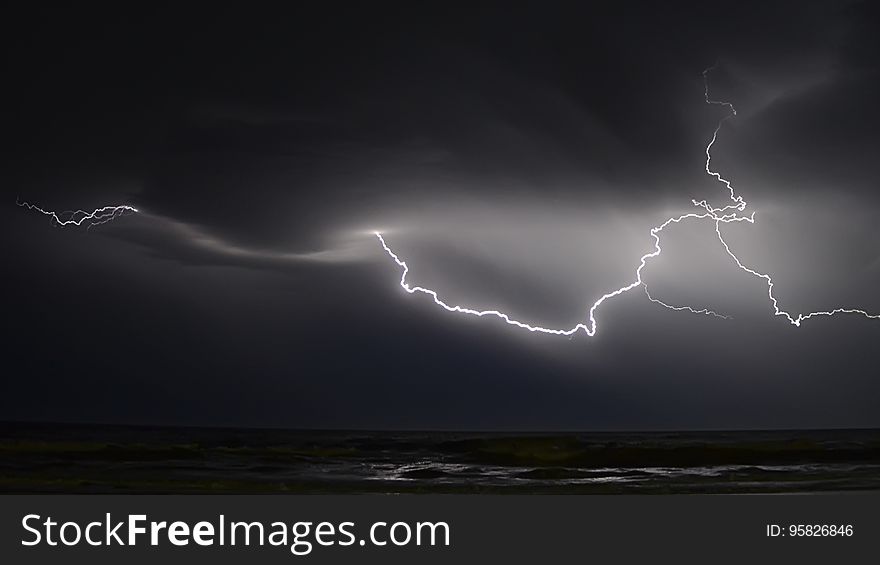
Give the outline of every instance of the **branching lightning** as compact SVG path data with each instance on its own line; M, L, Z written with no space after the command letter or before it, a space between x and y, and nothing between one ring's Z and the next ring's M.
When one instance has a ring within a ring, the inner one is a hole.
M124 215L139 212L136 208L127 205L105 206L89 212L81 210L57 212L45 210L38 206L27 202L21 201L17 199L16 204L50 217L53 226L81 226L87 222L87 229L97 225L104 224Z
M736 191L730 181L711 168L711 151L725 122L738 115L734 106L731 102L712 100L709 94L708 76L717 67L713 66L702 71L706 104L720 106L727 109L727 113L719 120L705 149L705 172L727 188L730 203L720 207L714 207L705 200L692 200L693 205L706 211L699 213L688 213L668 219L661 224L650 229L650 234L654 241L653 249L640 258L633 281L603 295L590 306L585 321L568 328L549 328L533 325L513 319L506 313L493 309L479 310L457 305L451 305L443 301L434 290L419 286L412 286L407 280L409 266L395 254L378 231L375 234L384 250L402 270L399 285L410 294L421 293L431 296L434 303L448 311L482 317L496 317L513 326L533 332L570 336L582 330L590 337L595 336L597 329L596 311L606 301L621 295L641 285L648 299L652 302L671 310L711 316L726 319L730 318L707 308L698 309L688 306L673 306L652 296L642 277L642 273L648 262L661 254L660 233L671 224L677 224L686 220L709 220L714 222L716 235L726 252L740 269L753 276L765 280L768 288L768 296L776 316L783 316L793 325L799 327L802 321L819 316L830 316L843 313L858 314L873 319L880 319L880 314L871 314L864 310L852 308L836 308L832 310L812 312L795 316L781 309L773 291L774 284L770 275L759 272L745 265L730 248L722 234L721 225L736 222L755 223L754 212L744 216L747 203Z

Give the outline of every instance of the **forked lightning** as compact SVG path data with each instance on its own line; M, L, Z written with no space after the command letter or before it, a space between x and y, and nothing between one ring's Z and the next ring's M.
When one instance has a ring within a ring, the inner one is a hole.
M715 222L715 232L724 249L740 269L751 275L765 280L768 288L768 296L776 316L783 316L792 324L799 327L802 321L813 317L834 315L843 313L858 314L873 319L880 319L880 314L871 314L864 310L853 308L836 308L832 310L812 312L795 316L781 309L773 291L774 284L770 275L759 272L743 264L724 239L720 225L735 222L754 223L754 211L748 215L742 215L748 203L737 194L731 182L711 168L711 151L725 122L737 115L733 103L710 99L708 77L714 66L702 71L706 104L722 106L728 111L719 121L706 148L705 172L727 188L730 203L717 208L705 201L692 200L693 205L706 211L699 213L689 213L670 218L658 226L651 228L650 234L654 240L653 250L643 255L638 263L633 281L603 295L591 305L587 313L586 320L568 328L548 328L529 324L512 318L506 313L493 309L479 310L447 303L441 299L436 291L424 287L411 285L407 280L409 266L393 252L380 232L375 233L383 249L402 270L400 285L409 294L421 293L429 295L437 305L448 311L482 317L497 317L511 325L533 332L570 336L582 330L589 336L595 336L597 329L596 310L606 301L623 294L639 286L643 287L650 301L668 309L724 318L729 317L705 308L698 309L690 306L673 306L653 297L642 278L643 271L649 260L661 255L660 234L667 226L687 220L707 220Z

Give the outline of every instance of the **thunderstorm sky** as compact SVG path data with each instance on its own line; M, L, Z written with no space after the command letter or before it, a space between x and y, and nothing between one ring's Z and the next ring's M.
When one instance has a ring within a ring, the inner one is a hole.
M639 258L652 248L649 228L692 209L691 198L725 204L724 188L705 175L705 147L724 109L705 104L701 71L718 60L710 82L713 98L734 102L739 115L725 124L713 149L713 167L731 180L756 213L756 223L725 226L725 238L743 261L773 276L781 307L794 313L848 306L880 313L880 192L875 174L880 87L877 7L867 2L761 3L739 5L608 3L561 5L447 2L430 5L287 7L286 11L184 10L156 5L138 12L15 12L7 25L8 139L3 230L7 365L0 392L0 419L347 428L625 429L879 426L880 384L875 366L880 322L855 316L810 320L798 329L772 314L764 282L740 272L715 239L713 222L696 222L663 231L663 253L643 271L652 293L665 301L731 314L731 321L667 311L636 290L601 306L597 336L564 338L523 333L500 322L450 314L398 287L400 273L372 235L378 229L410 267L409 281L436 289L452 304L499 309L539 325L567 328L579 323L597 297L631 280ZM52 228L47 219L16 206L16 197L56 210L128 203L141 212L89 230Z

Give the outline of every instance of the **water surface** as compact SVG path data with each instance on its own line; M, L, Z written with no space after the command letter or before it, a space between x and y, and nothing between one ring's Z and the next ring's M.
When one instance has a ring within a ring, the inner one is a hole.
M229 492L356 493L720 493L809 492L880 489L880 430L607 433L498 433L303 431L0 423L0 492L130 493Z

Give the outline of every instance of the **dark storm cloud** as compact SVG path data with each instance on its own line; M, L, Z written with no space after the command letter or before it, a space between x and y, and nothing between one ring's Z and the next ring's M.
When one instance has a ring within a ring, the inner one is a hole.
M13 335L8 339L20 377L5 382L3 413L17 418L372 427L685 427L876 425L878 387L867 368L878 325L862 319L816 320L795 329L772 317L763 282L738 270L719 248L709 224L682 226L664 236L664 255L645 272L653 293L672 303L714 307L736 316L732 322L666 311L635 292L602 306L597 338L553 339L438 311L425 296L407 296L397 285L401 273L379 247L371 231L380 229L410 266L412 281L440 289L452 303L503 307L519 317L561 328L579 323L596 297L631 280L637 259L650 248L648 228L690 208L690 198L723 199L723 190L703 173L703 150L722 110L704 104L701 71L718 60L711 84L713 97L733 100L741 114L724 126L713 160L757 210L758 224L725 229L731 245L750 264L773 273L785 308L799 311L858 304L878 312L877 192L873 169L878 121L877 8L867 3L516 4L466 3L294 6L272 13L254 8L184 9L159 5L108 13L75 6L62 12L17 14L8 59L13 95L8 123L14 146L7 172L10 195L59 209L130 202L144 213L87 233L55 231L11 205L4 226Z

